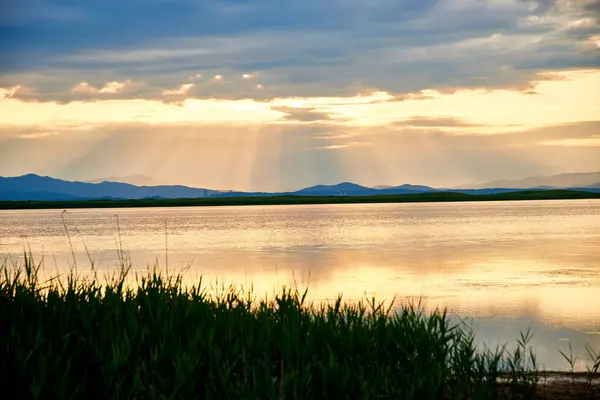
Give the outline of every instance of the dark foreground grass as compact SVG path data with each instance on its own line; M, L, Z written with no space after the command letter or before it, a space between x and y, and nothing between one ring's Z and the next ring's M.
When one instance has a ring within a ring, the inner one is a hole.
M23 268L4 265L0 273L0 378L3 382L2 391L18 399L36 398L69 399L79 398L170 399L297 399L356 399L533 398L538 378L534 354L528 347L528 335L524 335L515 349L477 350L472 335L464 328L450 324L445 312L435 311L426 315L419 306L408 304L395 312L374 301L346 305L339 299L332 305L313 306L305 302L306 292L285 288L271 300L259 301L232 288L210 294L199 287L183 287L180 276L170 277L151 271L134 289L125 284L125 270L113 279L102 283L70 277L64 284L60 280L40 281L37 267L26 256Z

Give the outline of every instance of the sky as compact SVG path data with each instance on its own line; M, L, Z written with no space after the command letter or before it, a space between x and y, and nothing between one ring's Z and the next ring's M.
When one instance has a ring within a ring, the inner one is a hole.
M252 0L91 0L83 2L60 0L4 0L0 14L0 177L34 173L71 180L142 174L161 182L218 189L279 191L349 181L365 185L423 184L448 187L498 179L600 170L600 0Z

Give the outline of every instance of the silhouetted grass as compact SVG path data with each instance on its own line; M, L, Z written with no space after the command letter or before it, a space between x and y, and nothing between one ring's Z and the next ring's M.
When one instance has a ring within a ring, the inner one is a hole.
M129 398L133 399L254 398L370 399L375 398L408 399L477 398L488 399L509 397L532 398L538 379L535 357L528 345L529 335L523 335L515 350L510 352L504 347L493 350L478 350L468 329L450 323L444 310L425 314L420 306L410 303L394 311L375 300L350 304L339 298L333 304L316 306L305 302L306 292L285 288L270 300L256 300L253 296L232 287L210 293L201 286L184 287L180 276L166 276L154 270L138 280L137 286L126 286L127 265L119 273L101 283L96 279L82 279L73 274L63 279L40 280L38 265L26 253L23 265L3 265L0 272L0 376L4 382L2 390L13 398Z
M213 197L193 199L148 199L126 200L90 200L68 201L0 201L0 209L42 209L95 208L153 207L198 206L230 206L255 205L325 204L381 203L434 202L485 201L534 200L587 199L593 199L600 198L600 193L570 190L534 190L492 194L479 194L475 195L456 192L443 192L394 195L354 196L293 196L289 195L281 196L231 197Z

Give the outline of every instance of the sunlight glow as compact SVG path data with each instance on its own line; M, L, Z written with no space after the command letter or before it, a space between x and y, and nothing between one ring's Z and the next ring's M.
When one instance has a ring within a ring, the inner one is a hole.
M117 123L182 124L223 122L232 123L257 123L275 121L285 115L278 111L271 110L268 104L247 100L231 101L186 99L182 106L153 100L110 100L90 102L76 101L65 104L60 104L55 102L35 103L29 103L10 98L4 100L0 105L3 112L0 118L0 126L24 126L71 129L80 126Z
M377 92L349 97L302 97L275 98L269 101L186 98L181 105L168 104L155 100L131 99L97 100L84 102L74 101L64 104L53 102L26 102L14 97L19 87L3 88L5 100L0 104L0 126L36 126L55 127L80 124L91 125L133 122L159 124L231 122L236 123L313 123L308 120L285 120L282 108L302 110L328 115L330 119L319 123L351 128L385 126L417 117L451 119L470 122L462 125L439 126L438 129L458 134L488 134L519 131L547 125L591 121L597 120L600 113L600 70L585 70L545 74L544 79L535 84L533 95L515 91L503 90L462 89L449 93L429 90L399 98L385 92ZM74 92L111 94L123 91L131 81L111 81L98 89L86 82L81 82L73 88ZM162 91L163 95L186 95L194 84L189 82L175 89ZM215 75L214 80L223 80L223 75ZM595 139L584 145L595 145Z
M600 137L593 138L588 138L568 139L550 140L541 142L541 144L548 146L583 146L600 147Z
M574 71L555 74L556 80L539 81L535 88L536 96L508 90L473 90L463 89L450 94L435 92L428 92L429 98L422 100L388 101L384 103L366 104L350 104L343 107L325 106L319 109L349 118L347 124L353 126L369 126L387 124L417 115L437 117L447 115L460 119L465 119L484 126L469 129L460 128L467 131L480 131L487 125L492 132L515 131L514 127L505 126L515 124L531 128L552 124L598 120L600 113L600 93L597 89L600 85L600 71Z

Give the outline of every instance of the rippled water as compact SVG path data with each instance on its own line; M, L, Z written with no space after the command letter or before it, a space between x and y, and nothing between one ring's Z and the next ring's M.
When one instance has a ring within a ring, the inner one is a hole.
M481 342L491 344L513 340L520 331L531 327L539 360L549 369L566 369L556 349L566 349L570 340L584 367L583 347L587 342L600 350L600 200L569 201L327 205L71 210L61 219L61 210L0 211L0 253L17 260L28 245L37 257L43 256L46 269L65 273L74 262L65 226L69 231L79 272L87 273L90 266L84 242L99 271L114 271L119 263L116 250L120 242L129 254L136 270L157 264L174 272L189 267L185 275L187 282L196 281L202 274L203 282L252 286L257 294L272 293L274 289L296 282L302 287L309 285L309 297L316 301L331 299L341 292L348 301L374 295L380 300L396 298L398 302L421 296L427 308L438 306L448 307L453 316L463 318L472 326Z

